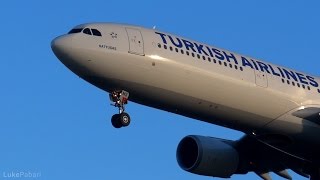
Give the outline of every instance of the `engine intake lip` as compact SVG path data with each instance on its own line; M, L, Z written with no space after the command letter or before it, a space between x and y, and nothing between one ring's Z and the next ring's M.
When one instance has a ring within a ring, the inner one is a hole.
M183 169L187 171L191 171L197 167L199 165L202 154L202 151L200 147L199 149L199 140L194 136L188 136L184 138L180 141L180 142L177 149L177 159L179 166Z

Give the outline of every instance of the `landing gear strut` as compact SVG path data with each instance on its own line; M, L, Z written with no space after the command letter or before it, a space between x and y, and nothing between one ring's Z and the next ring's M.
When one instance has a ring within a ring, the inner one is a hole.
M128 102L129 93L123 90L119 90L121 91L114 91L109 94L110 99L113 103L112 105L118 108L119 109L119 113L112 116L111 121L112 125L116 128L119 128L128 126L130 123L130 117L128 113L124 112L125 110L125 104L129 103Z

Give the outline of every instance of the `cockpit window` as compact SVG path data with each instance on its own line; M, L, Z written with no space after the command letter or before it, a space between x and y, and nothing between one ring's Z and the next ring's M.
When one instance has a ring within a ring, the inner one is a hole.
M94 36L102 36L101 32L96 29L91 29Z
M100 31L96 29L84 28L75 28L71 30L67 33L70 34L79 33L81 32L88 35L98 36L102 36L101 32Z
M92 35L91 30L89 28L85 28L83 31L84 34Z
M68 34L79 33L84 29L81 28L74 28L76 29L72 29L72 30L68 32Z

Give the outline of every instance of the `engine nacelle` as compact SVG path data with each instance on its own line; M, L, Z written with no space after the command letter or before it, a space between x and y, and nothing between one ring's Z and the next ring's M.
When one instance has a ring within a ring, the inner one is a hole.
M209 137L190 135L182 139L179 144L177 150L177 155L176 153L178 163L181 168L189 172L201 175L216 177L228 178L236 172L238 168L239 162L239 156L237 150L230 145L226 143L219 139Z

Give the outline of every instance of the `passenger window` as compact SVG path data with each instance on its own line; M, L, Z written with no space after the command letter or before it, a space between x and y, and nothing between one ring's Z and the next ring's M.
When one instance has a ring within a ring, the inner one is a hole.
M92 30L92 34L95 36L102 36L101 32L96 29L90 29Z
M91 30L89 28L85 28L83 31L84 34L92 35Z

